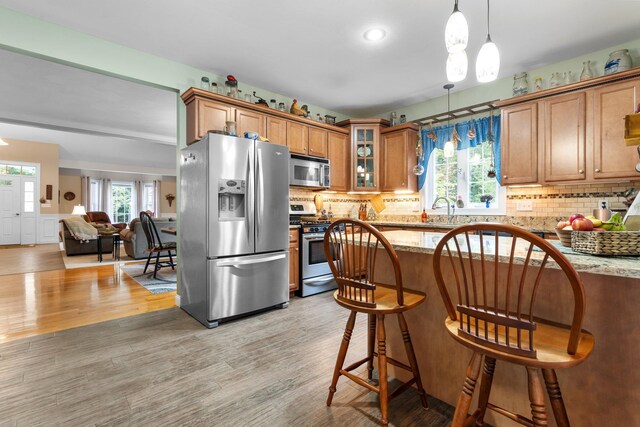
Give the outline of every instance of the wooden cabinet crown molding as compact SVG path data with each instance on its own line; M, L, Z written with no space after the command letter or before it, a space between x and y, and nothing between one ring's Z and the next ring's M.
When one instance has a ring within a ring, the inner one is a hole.
M412 122L408 122L406 123L392 127L384 128L380 131L383 135L387 133L399 131L410 130L419 131L421 127Z
M355 119L347 119L336 123L336 126L341 127L348 127L354 125L378 125L382 127L389 127L390 123L388 120L379 118L367 118Z
M496 107L502 108L513 105L537 100L551 96L602 85L623 80L629 79L640 76L640 66L629 70L598 77L583 81L576 82L540 91L499 101L495 103Z
M249 102L232 98L198 88L192 87L184 92L181 96L184 103L188 105L196 99L205 99L221 103L222 104L235 106L246 110L250 110L264 114L286 119L290 121L295 121L305 125L326 129L335 132L349 134L349 129L344 129L336 125L331 125L306 118L289 113L276 110Z

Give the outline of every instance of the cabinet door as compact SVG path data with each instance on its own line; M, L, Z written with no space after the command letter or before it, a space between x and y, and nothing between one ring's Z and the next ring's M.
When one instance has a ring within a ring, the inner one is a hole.
M311 127L309 127L309 155L317 157L327 158L327 142L328 132L322 129Z
M266 135L270 142L273 143L285 146L287 145L287 124L286 120L279 118L267 116L266 121Z
M299 250L298 229L289 230L289 290L291 292L298 290L299 286Z
M379 126L354 126L352 129L352 157L354 160L352 174L352 189L358 191L377 190L379 181L379 155Z
M411 130L402 130L404 131L393 132L382 135L381 148L382 152L381 165L382 191L417 191L417 180L411 169L415 166L416 162L415 145L415 140L416 132Z
M544 102L544 179L549 182L558 181L584 180L586 167L585 162L585 92L580 92L563 96L553 97Z
M640 79L605 86L594 90L594 153L594 179L639 177L634 168L638 160L636 146L626 146L624 142L624 116L633 113L635 107L640 101L638 97L640 90Z
M349 191L350 173L350 151L349 136L340 133L328 132L328 157L330 161L330 189L334 191Z
M202 138L209 130L223 131L227 121L234 121L234 108L211 101L198 99L187 106L187 116L197 118L194 123L188 123L187 130L187 142L192 143ZM196 111L191 111L192 107Z
M504 108L501 114L502 119L501 123L502 127L501 147L502 185L538 183L537 128L537 104L533 103Z
M291 153L295 153L307 155L308 153L308 127L304 125L300 124L296 122L287 121L287 145Z
M255 132L262 136L265 136L265 117L263 114L247 110L240 109L236 109L235 117L238 136L244 136L244 132Z

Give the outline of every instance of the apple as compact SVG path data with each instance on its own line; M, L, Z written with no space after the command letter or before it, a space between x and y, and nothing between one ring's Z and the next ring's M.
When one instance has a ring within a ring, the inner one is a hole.
M573 220L571 225L572 225L573 230L578 231L592 231L594 228L593 223L588 219L583 217L581 218L577 218Z
M581 214L576 214L578 213L571 215L570 219L569 220L570 223L573 224L574 220L581 218L583 218L585 217Z
M603 228L599 227L593 227L595 228L591 231L598 232L604 232L607 231Z
M567 226L570 226L570 222L568 221L559 221L557 225L556 226L557 229L562 229Z

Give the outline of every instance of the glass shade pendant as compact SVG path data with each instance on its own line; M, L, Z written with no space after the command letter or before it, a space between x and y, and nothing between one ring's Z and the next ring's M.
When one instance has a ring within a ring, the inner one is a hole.
M458 8L458 0L455 0L455 3L453 11L448 20L445 29L445 42L448 53L456 53L465 50L468 44L469 32L467 20Z
M483 83L486 82L490 82L496 79L498 75L500 66L500 55L497 46L492 41L490 37L488 37L486 42L481 48L478 55L476 65L476 76L478 81Z
M481 48L478 55L476 63L476 76L478 81L482 83L493 81L497 78L500 66L500 55L497 47L491 39L489 27L489 0L487 0L487 30L488 32L486 42Z
M443 151L444 151L444 157L447 158L452 158L454 155L455 148L452 140L450 140L445 143Z
M447 60L446 64L446 68L447 80L451 82L458 82L464 80L466 77L468 66L468 60L465 50L455 53L450 53Z

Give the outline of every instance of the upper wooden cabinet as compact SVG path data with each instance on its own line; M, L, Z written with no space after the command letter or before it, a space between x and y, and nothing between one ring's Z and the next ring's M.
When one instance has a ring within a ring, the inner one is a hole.
M230 106L225 105L215 102L203 99L196 99L187 105L187 143L189 144L199 140L210 130L214 130L223 131L227 121L234 121L234 108Z
M501 149L503 184L598 182L604 180L631 179L640 177L635 170L637 159L636 147L627 147L624 142L624 116L633 112L640 99L640 67L629 70L526 95L495 103L502 108L502 130Z
M416 147L418 128L416 125L409 123L396 127L382 130L381 149L382 156L381 191L417 191L417 178L413 173L413 168L417 164Z
M544 180L548 182L577 180L586 180L585 139L585 92L578 92L565 95L554 96L542 102L542 107L544 111Z
M352 159L354 159L352 166L352 190L357 191L379 191L380 151L379 153L380 125L356 125L351 128L352 134Z
M310 127L308 131L309 144L308 147L308 154L312 156L327 158L327 141L328 133L325 129L314 128Z
M635 107L640 101L640 78L620 83L608 85L593 90L593 133L594 137L593 152L593 179L630 178L639 178L640 174L635 171L635 165L638 160L636 146L625 146L624 141L624 116L633 112Z
M281 145L286 146L287 144L287 121L284 119L274 117L266 116L266 136L270 142Z
M536 183L538 179L538 138L537 103L528 103L530 104L519 105L502 109L501 116L501 149L502 185Z
M351 164L350 166L350 157L351 149L348 135L332 132L328 132L328 139L327 144L328 158L330 162L330 190L344 192L349 191Z
M289 146L290 151L294 153L323 157L327 157L327 132L348 135L349 131L336 126L268 108L263 106L217 94L197 88L192 87L181 95L187 110L187 145L199 140L210 130L223 131L227 121L235 121L238 135L242 135L246 132L256 132L262 136L266 136L272 143Z
M291 153L295 153L299 154L308 155L308 127L302 124L295 122L287 121L287 145Z
M254 132L264 136L266 127L266 119L263 114L248 110L242 109L235 109L235 119L237 132L238 136L244 136L244 132Z

